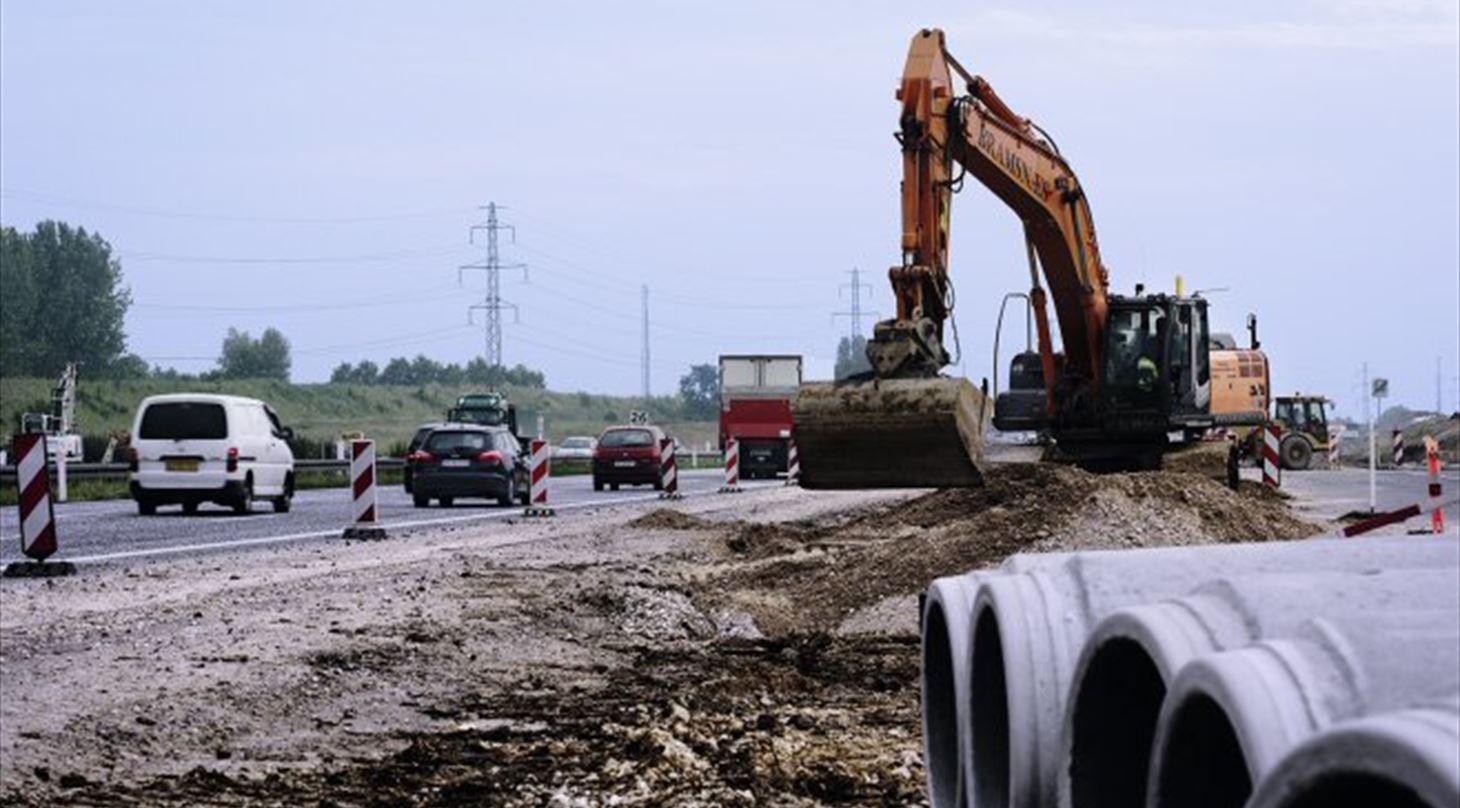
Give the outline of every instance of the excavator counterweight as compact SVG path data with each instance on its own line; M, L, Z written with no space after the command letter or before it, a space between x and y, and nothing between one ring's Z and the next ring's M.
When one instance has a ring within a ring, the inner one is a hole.
M802 384L794 409L797 446L801 459L800 484L807 489L830 489L909 487L965 487L983 484L981 464L984 428L992 410L981 391L964 379L874 379L866 381Z

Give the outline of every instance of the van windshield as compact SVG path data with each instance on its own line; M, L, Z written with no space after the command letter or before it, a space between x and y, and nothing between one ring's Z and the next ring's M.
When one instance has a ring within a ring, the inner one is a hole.
M648 430L632 429L607 431L602 437L599 445L606 448L633 447L649 447L654 445L653 436Z
M168 402L149 405L142 417L138 438L148 440L220 440L228 438L225 408L218 403L196 402Z

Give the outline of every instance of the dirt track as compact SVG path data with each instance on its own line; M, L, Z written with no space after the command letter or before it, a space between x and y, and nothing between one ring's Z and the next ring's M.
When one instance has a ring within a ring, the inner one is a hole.
M1 629L0 800L7 804L496 805L904 805L922 802L915 597L930 577L996 562L1011 552L1073 547L1292 537L1315 529L1287 516L1285 504L1248 490L1238 496L1194 475L1092 477L1066 468L1006 467L983 490L929 494L777 491L691 501L634 519L629 511L412 536L383 543L266 552L194 562L92 570L73 580L4 585Z

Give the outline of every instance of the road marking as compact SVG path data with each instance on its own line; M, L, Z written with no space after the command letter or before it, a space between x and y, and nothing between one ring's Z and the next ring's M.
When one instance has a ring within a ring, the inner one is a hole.
M170 546L75 557L55 558L78 563L95 563L141 557L182 554L193 551L238 548L341 535L343 528L196 544ZM449 517L382 523L382 527L389 529L407 529L490 519L502 519L521 515L520 509L515 507L506 510ZM560 511L599 507L609 507L620 504L656 501L660 497L655 493L604 501L591 501L571 503L554 506ZM712 489L682 494L685 499L716 494ZM768 485L753 485L752 489L775 489Z

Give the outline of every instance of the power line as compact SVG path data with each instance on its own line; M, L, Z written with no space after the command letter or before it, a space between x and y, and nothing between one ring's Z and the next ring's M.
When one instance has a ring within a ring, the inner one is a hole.
M642 390L644 399L648 401L650 397L651 380L650 373L650 329L649 306L649 289L647 284L642 284L641 289L642 315L642 339L641 360Z
M118 251L118 258L130 261L206 264L281 264L285 265L310 264L351 263L397 260L407 258L437 257L462 252L459 246L436 248L428 248L349 255L325 256L203 256L141 251Z
M508 230L515 244L515 226L500 223L497 215L498 205L492 201L482 208L488 212L486 224L472 225L469 229L469 240L474 244L477 231L485 231L487 235L487 255L484 263L459 266L458 278L460 282L462 272L469 270L484 270L487 277L487 288L483 302L468 307L469 323L472 311L480 310L485 312L484 334L485 350L484 357L489 368L498 368L506 366L503 360L501 312L506 309L512 309L515 321L518 316L518 307L502 298L500 292L500 274L503 269L523 269L523 279L527 281L527 265L520 263L504 265L500 262L498 243L498 231Z
M852 279L850 283L839 286L839 298L843 291L850 290L850 307L848 311L832 312L833 321L838 317L846 317L850 319L850 334L853 345L862 334L860 324L864 314L861 303L861 293L864 288L871 294L871 287L861 281L860 269L854 267L849 273ZM876 316L876 312L872 312L872 316Z
M463 215L469 212L469 208L455 208L393 214L340 216L334 217L287 217L223 214L125 205L16 188L0 188L0 197L77 207L114 211L121 213L163 218L245 223L322 225L327 224L357 224Z

